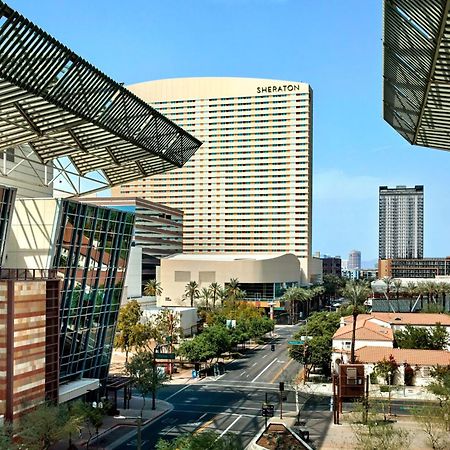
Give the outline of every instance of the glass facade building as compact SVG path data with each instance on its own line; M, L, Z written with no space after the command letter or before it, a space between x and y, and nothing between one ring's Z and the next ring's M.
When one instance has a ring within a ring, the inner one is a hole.
M66 200L61 200L60 217L52 266L64 275L61 294L60 313L60 383L83 377L104 380L108 372L113 346L114 334L116 325L127 261L133 233L134 214Z
M0 267L3 261L3 256L8 232L9 228L16 195L16 189L0 186Z

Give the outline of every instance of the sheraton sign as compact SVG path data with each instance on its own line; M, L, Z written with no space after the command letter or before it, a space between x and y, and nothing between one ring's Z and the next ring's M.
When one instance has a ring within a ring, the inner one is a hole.
M270 93L287 92L300 91L300 84L288 84L286 85L280 85L278 86L276 85L264 87L257 87L257 93Z

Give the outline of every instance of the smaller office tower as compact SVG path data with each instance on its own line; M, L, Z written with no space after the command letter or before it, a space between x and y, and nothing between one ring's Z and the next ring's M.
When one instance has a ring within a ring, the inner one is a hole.
M339 277L341 276L342 266L342 262L340 257L338 256L333 257L326 255L322 258L323 275L327 274L334 275Z
M161 258L183 252L183 212L179 209L169 207L165 205L134 197L98 197L86 198L80 200L84 203L89 203L133 213L136 215L135 226L128 270L125 283L128 297L139 297L143 295L143 289L148 281L157 278L156 274Z
M398 258L423 258L423 186L418 185L411 188L404 186L398 186L394 188L389 188L386 186L380 186L379 191L379 259Z
M351 270L358 269L362 268L361 267L361 252L357 250L352 250L349 254L348 264L347 268Z

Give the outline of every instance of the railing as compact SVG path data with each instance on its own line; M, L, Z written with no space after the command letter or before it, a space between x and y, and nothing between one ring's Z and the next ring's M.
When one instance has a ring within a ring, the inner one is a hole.
M54 279L61 278L61 276L58 276L58 271L55 269L26 269L4 268L0 268L0 280L15 280L28 281L50 279Z

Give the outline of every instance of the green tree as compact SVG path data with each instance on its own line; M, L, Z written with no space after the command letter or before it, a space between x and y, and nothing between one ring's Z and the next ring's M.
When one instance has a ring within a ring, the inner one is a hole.
M393 382L395 375L398 371L399 366L396 361L392 354L388 359L384 358L376 363L374 367L374 371L376 375L384 378L386 382L391 385Z
M120 308L116 330L115 343L115 347L120 349L125 352L125 361L128 362L128 357L129 353L134 346L137 345L137 328L142 316L142 311L139 304L136 300L130 300L127 304Z
M153 333L153 338L158 345L177 343L184 333L180 325L180 317L178 313L164 307L150 322L155 329Z
M162 290L161 283L157 281L154 279L150 280L148 280L144 287L144 294L150 296L159 296L161 295L163 291Z
M399 348L410 349L442 350L446 348L449 342L449 335L445 327L438 323L437 322L436 326L429 329L407 325L404 330L399 330L394 333L395 341Z
M351 351L351 357L350 359L351 363L355 363L355 345L356 325L357 317L360 313L365 312L366 309L364 305L365 302L368 298L371 292L370 288L368 287L366 283L354 281L349 281L351 282L347 282L342 292L344 297L350 302L352 312L353 320L352 328Z
M68 437L71 433L75 433L79 428L81 420L80 416L71 414L66 404L57 406L49 404L42 404L22 417L20 421L20 429L18 434L21 444L28 450L46 450L59 441Z
M290 311L291 320L294 324L294 317L298 317L299 313L299 304L302 303L307 304L310 297L309 291L301 287L293 286L286 290L281 299L281 300L285 302L287 307L286 309ZM304 312L308 309L303 308ZM307 312L304 316L307 317Z
M17 448L13 440L13 434L12 427L7 425L4 425L0 427L0 450L16 450Z
M161 439L157 442L156 450L199 450L203 449L214 450L243 450L243 446L240 437L233 433L228 433L222 436L211 430L206 430L199 433L191 433L182 435L171 441L168 441Z
M153 353L149 351L138 351L126 365L126 370L131 379L132 383L140 392L143 399L140 415L141 419L145 406L146 395L152 394L152 410L156 410L156 396L157 392L164 384L168 380L168 376L163 372L158 369Z
M89 445L93 437L98 434L98 430L103 424L106 413L105 409L99 405L94 406L90 403L79 401L74 404L75 405L71 408L71 412L81 419L83 425L87 428L89 436L86 446L89 448Z
M184 298L188 298L190 301L190 306L193 307L194 305L194 300L199 298L200 293L199 290L199 286L197 282L195 281L191 281L186 285L185 289Z
M413 313L413 301L415 297L417 294L417 286L415 282L410 281L406 283L405 292L409 299L409 311Z
M209 309L209 300L211 299L212 295L210 289L208 288L203 287L200 292L199 295L199 296L205 303L205 308L208 309Z
M427 387L427 390L435 395L440 399L441 403L444 403L450 406L450 365L442 366L438 365L433 367L431 371L431 376L433 380Z
M218 299L219 299L221 303L221 307L224 307L224 302L227 300L228 296L228 292L226 288L224 287L219 287L218 291L217 292Z
M202 333L194 337L193 339L182 342L178 349L178 354L191 362L210 362L215 358L219 358L224 353L230 351L232 346L231 333L223 324L215 324L204 329Z
M344 286L346 282L342 278L335 275L329 274L323 274L323 286L325 290L325 296L330 300L336 298L337 295Z
M219 283L215 282L214 282L210 284L209 289L210 292L212 297L213 309L215 309L216 304L216 300L221 297L220 296L221 287Z
M302 335L312 337L306 341L304 345L300 345L291 346L289 350L289 356L305 366L305 375L315 367L320 368L326 374L330 374L330 368L332 349L332 337L339 327L340 315L334 312L317 312L312 314L305 325L301 327L297 333L292 337L296 340L300 340Z

